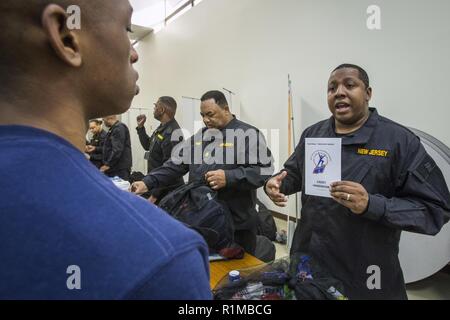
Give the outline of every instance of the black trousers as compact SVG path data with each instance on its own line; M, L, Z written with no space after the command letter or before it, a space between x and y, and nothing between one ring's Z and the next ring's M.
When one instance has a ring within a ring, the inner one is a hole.
M254 255L255 254L257 241L256 242L257 237L257 233L256 226L254 229L246 230L239 230L235 231L234 235L234 239L235 243L239 244L246 252L252 255Z

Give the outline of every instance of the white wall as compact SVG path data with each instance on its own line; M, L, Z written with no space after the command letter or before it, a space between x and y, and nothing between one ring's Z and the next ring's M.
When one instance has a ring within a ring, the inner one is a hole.
M158 96L171 95L181 102L181 96L199 97L206 91L225 87L239 94L241 119L261 128L280 130L279 157L282 162L288 157L287 136L287 74L291 74L293 83L297 138L306 127L329 116L326 100L326 85L331 69L344 62L356 63L366 68L371 78L374 91L373 107L377 107L381 114L405 125L423 130L450 145L450 108L447 97L449 89L448 75L450 70L450 22L447 15L450 10L450 1L446 0L266 0L206 0L159 33L148 36L139 46L140 61L137 65L140 75L141 95L135 99L133 106L150 108ZM369 31L366 26L368 5L380 5L382 14L382 31ZM289 213L295 212L291 203Z

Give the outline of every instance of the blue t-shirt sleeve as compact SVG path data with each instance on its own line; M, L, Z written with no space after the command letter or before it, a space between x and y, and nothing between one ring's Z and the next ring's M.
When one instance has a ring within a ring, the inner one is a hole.
M134 294L129 298L135 300L212 300L212 294L209 282L209 268L206 260L199 250L192 250L175 257L150 279Z

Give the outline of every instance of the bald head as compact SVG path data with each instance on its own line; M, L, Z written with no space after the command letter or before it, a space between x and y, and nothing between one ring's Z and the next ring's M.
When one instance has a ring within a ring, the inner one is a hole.
M127 0L0 0L0 125L23 125L37 127L54 133L74 143L80 150L84 150L84 137L89 119L98 118L112 114L122 114L128 110L132 100L138 91L136 83L139 76L132 66L138 59L136 51L132 48L128 33L131 28L132 8ZM80 28L73 28L73 12L68 8L75 5L80 9ZM58 124L62 122L70 124L63 128Z
M43 27L43 14L46 7L51 3L58 5L64 12L72 3L81 7L83 12L89 13L91 10L87 8L89 1L83 0L58 0L54 1L46 0L2 0L0 3L0 28L3 32L0 33L0 44L2 48L0 52L0 68L13 68L20 72L19 74L15 73L14 75L23 75L25 71L29 71L31 65L37 60L42 62L44 50L48 52L48 41L46 38L46 31ZM11 76L2 72L1 76Z
M52 12L54 17L60 19L60 28L67 28L66 22L69 17L67 10L69 7L75 5L79 7L82 18L82 25L79 34L96 32L96 25L103 23L108 19L113 19L110 13L114 11L114 6L122 2L122 10L125 2L131 11L128 0L98 0L94 1L88 0L0 0L0 7L0 44L2 48L0 52L0 67L14 67L16 64L23 65L34 60L41 60L41 51L48 48L48 31L45 25L45 10L51 3L61 9L58 13ZM44 53L49 53L48 50Z
M0 0L0 25L8 36L17 37L17 32L26 31L26 28L35 27L39 28L42 27L42 14L48 5L53 4L60 7L65 11L71 6L75 5L79 7L83 16L83 22L89 25L92 23L100 22L108 17L106 17L100 13L110 10L108 8L119 2L126 1L128 0L98 0L94 1L86 0ZM3 32L0 36L5 35ZM15 31L15 33L11 33L11 31Z
M0 95L4 98L19 92L22 96L26 87L30 96L38 93L34 90L36 86L47 93L51 91L55 95L63 89L65 97L76 100L87 113L85 118L95 118L114 113L120 114L128 109L137 90L136 84L137 74L131 66L138 58L129 41L128 32L131 27L132 8L127 0L0 0L0 46ZM80 8L81 18L81 29L72 29L68 23L70 16L66 9L75 4Z

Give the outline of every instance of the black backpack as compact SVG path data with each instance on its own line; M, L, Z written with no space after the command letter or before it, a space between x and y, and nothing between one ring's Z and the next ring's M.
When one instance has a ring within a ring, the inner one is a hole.
M159 207L167 212L176 219L201 234L207 243L211 251L216 252L228 247L233 243L233 238L234 232L231 214L226 204L218 200L218 194L203 182L193 182L176 189L161 200Z
M261 201L257 200L257 204L259 208L258 211L257 230L257 234L263 236L267 237L269 240L274 241L276 240L277 231L277 227L274 218L272 214L268 209Z
M268 263L274 261L276 256L276 248L272 241L270 241L267 237L263 236L257 235L256 248L254 255L256 258L266 263Z

